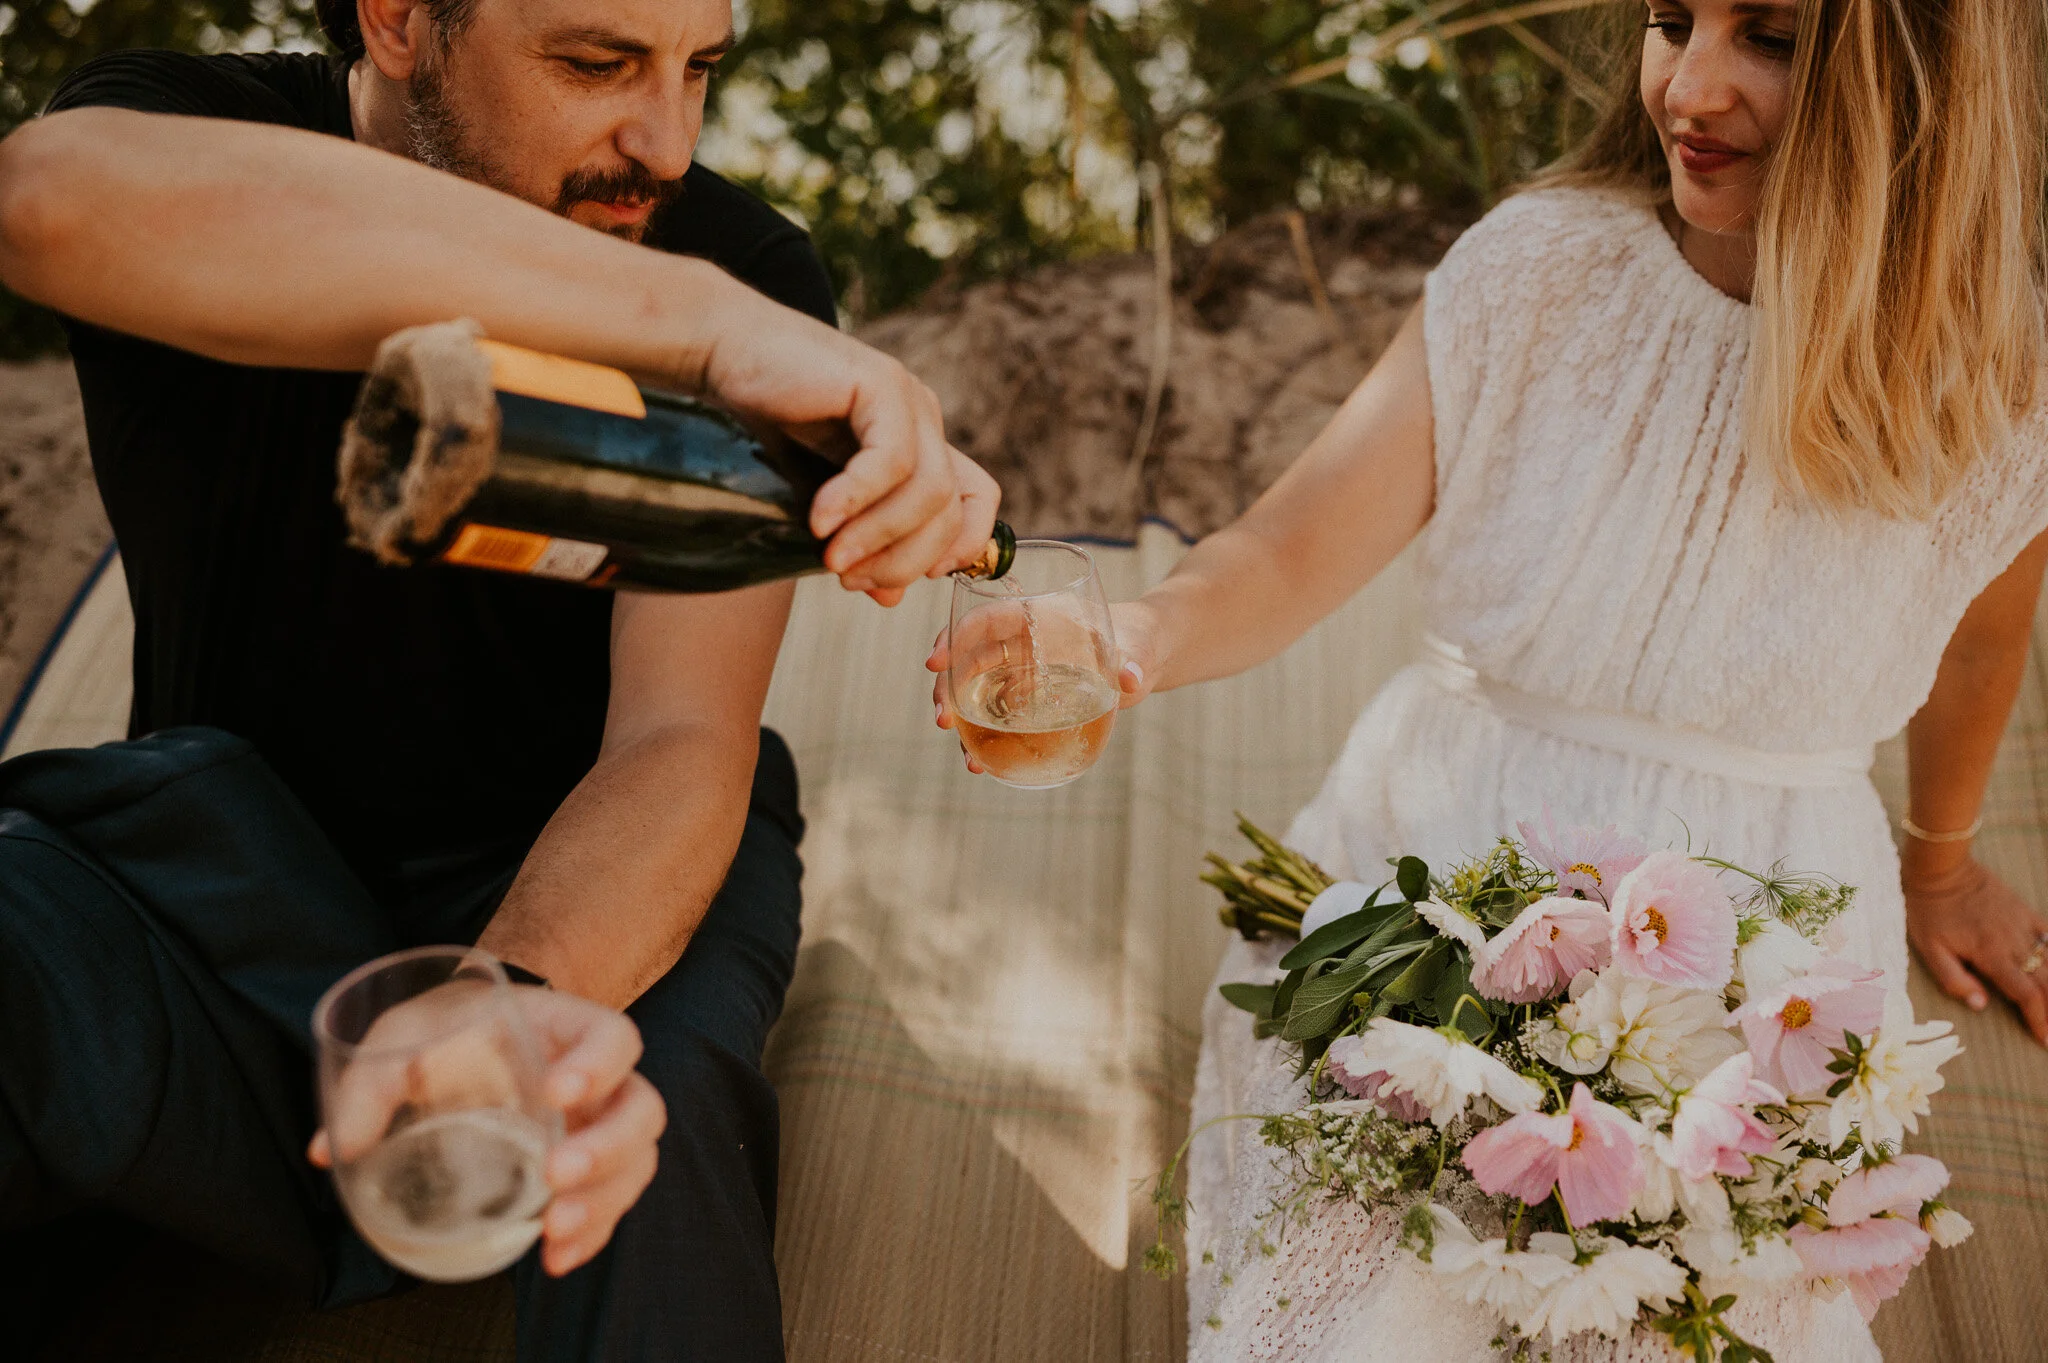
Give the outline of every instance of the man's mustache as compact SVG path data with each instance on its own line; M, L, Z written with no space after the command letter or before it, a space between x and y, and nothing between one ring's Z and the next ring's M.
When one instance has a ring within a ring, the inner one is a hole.
M636 162L621 168L601 170L579 170L564 178L555 207L556 213L565 214L580 202L627 203L665 202L681 191L682 179L660 180Z

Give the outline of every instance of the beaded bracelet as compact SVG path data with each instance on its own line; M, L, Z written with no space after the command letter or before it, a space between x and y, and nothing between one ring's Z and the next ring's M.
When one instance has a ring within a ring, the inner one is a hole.
M1983 820L1981 814L1966 829L1944 832L1932 832L1921 827L1908 816L1901 816L1900 826L1905 833L1920 841L1937 844L1966 841L1975 837L1982 830Z

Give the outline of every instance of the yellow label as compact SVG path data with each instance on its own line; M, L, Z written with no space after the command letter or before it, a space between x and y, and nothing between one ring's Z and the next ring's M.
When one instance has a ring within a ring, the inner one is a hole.
M646 403L633 379L619 369L553 355L481 338L477 344L491 362L493 387L500 391L642 419L646 417Z
M445 561L461 565L522 573L529 572L541 559L549 547L551 537L540 534L472 523L464 526L442 557Z
M459 565L517 573L574 582L588 581L605 566L610 553L606 545L468 522L441 557L443 561Z

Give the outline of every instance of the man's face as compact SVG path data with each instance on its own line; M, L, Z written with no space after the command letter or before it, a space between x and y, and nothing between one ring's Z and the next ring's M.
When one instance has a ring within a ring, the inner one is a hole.
M710 70L732 42L731 0L475 0L469 14L446 37L428 40L409 83L408 150L415 158L553 210L581 224L638 241L656 209L679 189L701 131Z

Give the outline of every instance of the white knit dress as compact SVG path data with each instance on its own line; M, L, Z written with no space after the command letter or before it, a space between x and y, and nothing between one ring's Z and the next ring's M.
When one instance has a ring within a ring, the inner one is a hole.
M1552 190L1513 197L1465 235L1427 282L1424 325L1435 421L1437 506L1421 545L1427 623L1448 654L1399 673L1362 713L1324 784L1288 837L1334 875L1379 883L1389 856L1412 852L1434 863L1478 852L1548 806L1561 823L1615 824L1660 845L1700 847L1742 865L1820 870L1862 887L1856 907L1838 924L1837 949L1903 983L1907 957L1896 854L1868 770L1871 745L1898 731L1926 698L1945 645L1968 604L2048 522L2048 417L2029 415L2010 456L1978 471L1929 522L1805 509L1742 456L1741 418L1749 313L1692 270L1651 208L1592 191ZM1267 1257L1245 1243L1277 1183L1274 1160L1250 1123L1229 1123L1199 1138L1190 1156L1191 1359L1415 1363L1485 1359L1498 1326L1440 1290L1423 1267L1393 1245L1398 1228L1351 1205L1327 1204ZM1248 1017L1211 994L1191 1117L1293 1110L1304 1098L1277 1041L1253 1042ZM1743 1301L1733 1320L1784 1363L1872 1360L1878 1353L1852 1303L1787 1296ZM1643 1332L1621 1347L1584 1334L1554 1352L1557 1360L1669 1359L1663 1336ZM1265 979L1284 945L1232 943L1217 979Z

